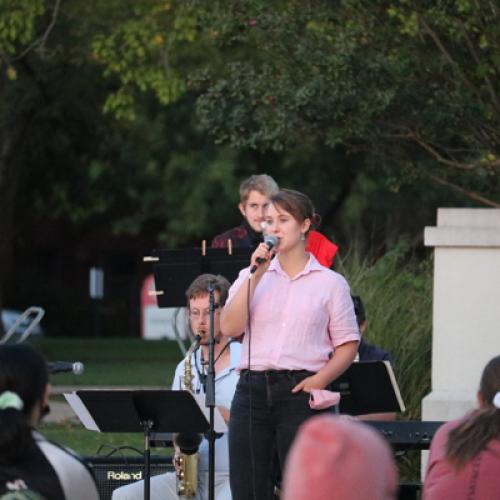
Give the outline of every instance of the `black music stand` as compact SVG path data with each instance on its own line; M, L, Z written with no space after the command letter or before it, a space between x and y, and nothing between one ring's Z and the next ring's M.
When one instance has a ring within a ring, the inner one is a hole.
M152 263L158 307L162 308L169 307L184 307L186 304L185 291L195 278L204 273L221 274L232 283L237 278L240 270L249 266L252 249L246 248L234 248L230 254L227 249L215 248L209 248L204 251L200 248L192 248L181 250L152 250L152 256L144 258Z
M339 414L360 415L374 413L397 412L404 412L405 408L391 364L387 361L363 361L352 363L346 371L330 385L329 389L340 393Z
M104 432L144 432L145 443L144 448L144 500L150 500L150 440L151 432L194 433L206 433L209 429L209 423L190 392L186 391L152 390L133 391L123 390L81 390L65 396L84 425L89 429ZM84 408L78 405L78 399Z
M186 305L185 291L196 277L201 274L210 273L215 275L220 274L231 282L236 279L241 269L249 266L252 249L248 248L235 248L230 250L226 248L194 248L181 250L153 250L152 255L143 259L152 263L158 307L182 307ZM210 295L210 332L208 370L205 384L205 405L210 411L208 436L209 450L209 500L214 499L215 453L215 444L216 434L214 430L215 391L214 348L214 316L215 306L213 296L214 290L212 284L207 291Z

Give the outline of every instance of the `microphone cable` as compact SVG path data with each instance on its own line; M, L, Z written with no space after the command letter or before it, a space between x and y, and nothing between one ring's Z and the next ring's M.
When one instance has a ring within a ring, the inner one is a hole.
M249 274L249 279L247 279L247 317L248 339L248 386L249 408L249 421L248 430L250 449L250 457L252 492L253 500L257 500L256 496L255 469L255 457L253 445L252 419L253 415L252 383L251 368L251 325L250 302L251 274Z
M201 371L200 369L197 356L194 356L194 361L196 370L198 374L199 379L201 382L202 387L203 385L204 392L206 392L206 377L207 379L206 371L206 367L208 364L208 362L204 360L203 354L203 350L200 348L200 357ZM218 355L214 360L214 365L228 348L230 349L230 344L234 341L230 340L232 341L227 342ZM216 343L220 343L217 340Z

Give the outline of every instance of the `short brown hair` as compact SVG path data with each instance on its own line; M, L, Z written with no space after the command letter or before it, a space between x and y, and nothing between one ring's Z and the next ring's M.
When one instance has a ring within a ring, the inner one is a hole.
M270 197L270 202L274 205L291 214L295 220L301 223L308 219L311 221L311 225L310 229L316 228L320 222L320 216L316 213L313 205L308 196L301 192L289 189L281 189Z
M253 175L243 181L240 185L240 202L245 203L248 198L251 191L257 191L262 194L269 197L273 194L279 190L278 185L274 179L270 176L266 174L261 174L257 175Z
M206 273L198 276L190 285L186 291L187 305L189 309L189 301L194 298L196 298L201 295L209 294L208 288L211 283L215 285L215 290L219 292L219 306L222 307L226 302L230 285L229 281L223 275L215 275Z

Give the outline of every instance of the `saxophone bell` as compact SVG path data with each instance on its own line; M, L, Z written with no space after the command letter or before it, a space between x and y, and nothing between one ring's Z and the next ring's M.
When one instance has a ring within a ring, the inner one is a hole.
M197 453L199 446L202 441L202 434L196 433L185 432L183 433L179 433L175 435L175 443L180 449L181 453L188 455L192 455Z
M177 471L177 493L179 498L186 499L193 498L196 496L198 488L198 458L197 451L202 439L202 435L197 433L189 432L174 434L173 439L175 445L179 448L181 453L176 457ZM194 378L191 365L191 356L199 347L202 336L196 333L195 339L186 353L184 361L184 374L182 378L182 388L192 393L194 392L193 382Z

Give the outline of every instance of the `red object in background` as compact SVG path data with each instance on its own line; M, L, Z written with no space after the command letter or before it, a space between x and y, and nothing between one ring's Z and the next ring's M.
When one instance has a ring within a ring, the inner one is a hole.
M306 250L314 255L320 264L328 268L332 266L335 254L337 253L338 247L322 234L317 231L314 230L310 231L307 239Z
M146 276L143 282L141 290L141 338L147 338L148 336L146 330L147 330L146 319L146 310L150 307L158 308L157 300L155 295L148 293L154 291L155 291L155 287L154 274Z

